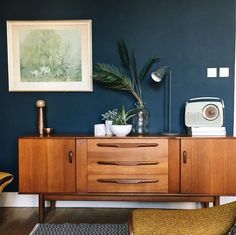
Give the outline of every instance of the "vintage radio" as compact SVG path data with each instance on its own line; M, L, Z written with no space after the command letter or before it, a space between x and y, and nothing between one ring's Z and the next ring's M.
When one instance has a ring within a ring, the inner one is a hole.
M199 97L197 98L193 98L189 100L186 102L185 113L185 125L188 127L219 127L223 126L224 118L224 103L222 99L215 97Z

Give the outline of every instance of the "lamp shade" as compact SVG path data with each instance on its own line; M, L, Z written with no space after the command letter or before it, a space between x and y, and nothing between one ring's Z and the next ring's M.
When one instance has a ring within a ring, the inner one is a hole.
M165 76L169 71L169 67L168 66L165 66L161 67L155 71L151 73L151 75L152 79L156 82L161 82Z

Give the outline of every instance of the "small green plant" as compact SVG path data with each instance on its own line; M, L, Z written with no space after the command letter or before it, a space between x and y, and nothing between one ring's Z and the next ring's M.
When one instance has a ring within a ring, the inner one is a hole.
M113 121L116 117L118 113L118 109L114 109L114 107L112 110L108 110L108 111L102 114L101 113L102 119L103 120L108 120Z
M134 111L134 109L132 109L128 111L125 110L124 106L121 106L123 107L119 110L118 110L117 114L113 120L113 125L126 125L128 124L128 120L134 116L135 116Z

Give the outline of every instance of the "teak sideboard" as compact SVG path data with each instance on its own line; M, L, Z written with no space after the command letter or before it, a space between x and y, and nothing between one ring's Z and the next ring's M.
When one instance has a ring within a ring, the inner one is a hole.
M59 200L136 201L201 202L206 206L211 202L215 205L219 204L219 197L225 195L231 196L236 195L236 138L230 137L163 137L159 136L131 137L107 137L71 136L58 136L32 136L19 138L19 194L39 194L39 221L44 222L44 209L46 200L53 202Z

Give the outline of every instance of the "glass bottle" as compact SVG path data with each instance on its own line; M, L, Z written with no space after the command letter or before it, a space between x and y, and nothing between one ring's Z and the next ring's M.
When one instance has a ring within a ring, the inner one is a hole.
M138 135L144 135L149 133L149 112L147 108L143 105L137 104L137 108L135 110L135 117L134 115L133 120L132 125L133 123L132 130L133 134Z

